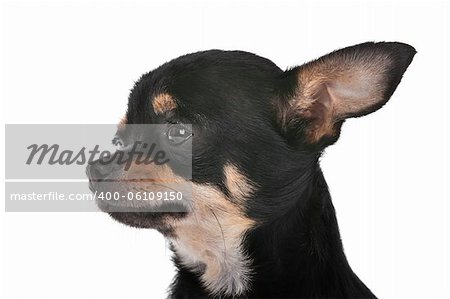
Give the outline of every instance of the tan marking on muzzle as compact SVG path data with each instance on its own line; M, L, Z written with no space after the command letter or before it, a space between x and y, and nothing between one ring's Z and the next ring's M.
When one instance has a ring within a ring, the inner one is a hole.
M141 164L131 164L130 168L126 171L122 170L113 181L117 184L116 188L124 192L139 194L138 197L132 196L136 200L123 199L125 200L119 199L119 201L124 207L143 208L149 208L162 206L165 202L162 200L138 200L141 199L148 199L151 192L154 198L158 192L165 194L170 192L180 192L183 194L190 194L190 182L186 179L175 174L167 164L157 165L151 163L147 165ZM189 201L184 199L178 202L186 207L186 211L190 210Z
M118 124L118 130L123 130L127 124L128 122L127 117L125 114L120 120Z

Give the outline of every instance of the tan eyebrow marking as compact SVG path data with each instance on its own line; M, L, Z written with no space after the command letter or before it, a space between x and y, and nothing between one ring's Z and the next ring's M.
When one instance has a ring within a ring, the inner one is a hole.
M177 108L177 105L173 97L167 93L161 93L153 98L152 103L153 109L156 114L161 114L168 111L173 110Z

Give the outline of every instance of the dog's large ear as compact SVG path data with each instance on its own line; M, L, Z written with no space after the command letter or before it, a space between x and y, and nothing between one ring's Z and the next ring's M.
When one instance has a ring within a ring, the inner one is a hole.
M393 42L382 42L378 43L368 42L335 51L318 59L287 71L282 79L277 106L278 112L278 119L283 131L289 138L315 145L322 146L330 144L337 140L343 121L348 118L362 116L375 111L384 105L393 93L416 52L414 48L406 44Z

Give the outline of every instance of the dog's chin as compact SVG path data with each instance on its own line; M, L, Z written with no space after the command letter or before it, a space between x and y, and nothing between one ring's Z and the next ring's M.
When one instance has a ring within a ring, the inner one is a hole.
M122 223L136 228L140 228L155 229L167 236L173 235L173 224L177 221L186 216L187 212L159 212L155 213L151 212L107 212L111 217L117 221Z
M151 207L151 206L133 208L124 206L120 203L97 200L97 205L100 209L102 211L108 214L117 221L135 228L140 228L155 229L165 235L171 235L173 229L173 225L182 218L186 217L188 213L181 204L169 203L158 206Z

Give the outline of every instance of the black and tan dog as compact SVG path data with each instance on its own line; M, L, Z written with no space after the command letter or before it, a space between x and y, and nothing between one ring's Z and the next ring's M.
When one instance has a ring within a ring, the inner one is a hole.
M338 50L306 64L284 71L269 60L247 52L213 50L186 55L173 60L142 76L131 91L124 124L170 124L166 136L177 139L173 144L167 143L166 151L178 151L188 139L192 146L192 178L188 177L168 164L154 165L146 170L170 180L189 183L192 189L191 212L121 212L110 213L113 218L131 226L158 229L170 240L178 272L170 289L170 298L376 298L352 271L344 255L334 210L326 183L318 162L323 150L338 139L342 125L347 118L358 117L374 112L385 104L394 92L415 53L414 48L406 44L393 42L370 42ZM88 167L92 190L97 188L96 182L119 176L123 185L131 184L122 170L105 165L94 164ZM149 181L143 189L149 191L156 185ZM118 139L120 144L132 142ZM135 186L128 190L139 190ZM193 124L188 128L183 124Z

